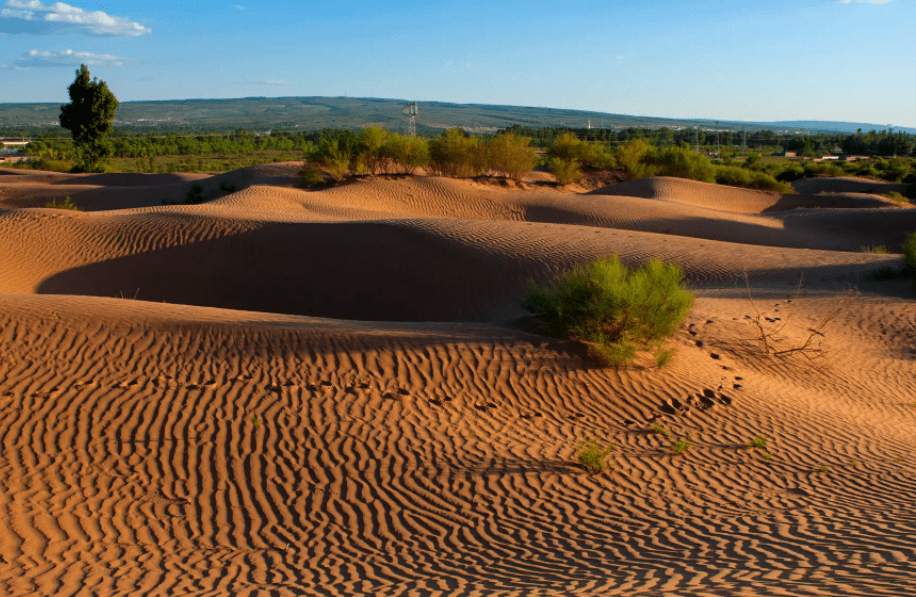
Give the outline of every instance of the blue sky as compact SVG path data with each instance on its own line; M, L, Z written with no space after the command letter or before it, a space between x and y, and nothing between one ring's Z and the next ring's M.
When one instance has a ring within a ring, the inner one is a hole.
M561 0L416 2L412 1L276 2L115 2L76 0L65 4L30 0L0 0L0 102L65 102L75 68L84 61L94 75L106 81L121 101L259 96L349 96L554 107L662 117L743 120L835 120L916 126L916 0L789 0L665 2Z

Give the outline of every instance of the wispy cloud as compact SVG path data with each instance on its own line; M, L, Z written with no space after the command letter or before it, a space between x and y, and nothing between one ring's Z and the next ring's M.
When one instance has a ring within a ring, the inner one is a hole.
M125 17L111 16L101 11L88 11L58 1L48 6L38 0L4 0L0 5L0 33L23 34L47 34L80 33L96 36L138 36L150 32L150 29Z
M235 4L231 7L237 10L246 10L246 7L238 4Z
M250 85L273 86L286 86L290 84L286 81L272 80L266 79L268 80L258 80L242 81L236 84L246 86Z
M837 0L838 4L839 3L845 4L856 3L881 4L888 3L894 0Z
M16 67L25 68L62 67L77 66L84 64L89 66L108 65L120 66L124 64L125 58L104 54L99 54L88 52L75 52L69 49L62 51L45 51L31 50L14 63Z

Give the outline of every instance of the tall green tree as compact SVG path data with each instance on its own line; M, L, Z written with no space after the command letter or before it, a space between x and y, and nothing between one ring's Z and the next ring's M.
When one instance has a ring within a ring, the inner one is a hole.
M112 121L119 106L119 102L106 83L95 78L90 80L90 72L84 63L76 73L76 80L68 87L71 103L61 106L60 125L71 131L78 156L77 169L88 172L100 171L101 161L109 152L107 137L113 128Z

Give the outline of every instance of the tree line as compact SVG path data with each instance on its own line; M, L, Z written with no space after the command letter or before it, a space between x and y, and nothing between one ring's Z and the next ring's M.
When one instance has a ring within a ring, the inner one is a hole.
M886 130L864 132L860 129L854 134L849 135L821 133L802 136L765 130L748 132L722 130L718 132L708 130L657 128L593 129L585 128L512 126L501 130L530 138L535 146L546 147L561 135L572 134L581 140L615 145L639 139L657 147L671 147L686 144L709 151L721 145L724 153L734 153L737 148L746 146L750 152L779 151L792 151L808 157L832 153L837 150L850 155L885 156L913 155L916 150L916 136L901 131L893 132Z

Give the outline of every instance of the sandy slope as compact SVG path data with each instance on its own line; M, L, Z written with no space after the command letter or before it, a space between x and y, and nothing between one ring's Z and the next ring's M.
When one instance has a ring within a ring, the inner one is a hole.
M164 190L182 195L194 180L95 177L91 185L49 175L14 181L0 174L0 201L45 197L52 186L94 186L85 192L123 202L118 210L76 212L0 209L0 214L0 398L0 595L900 595L915 591L916 521L912 507L916 451L916 302L907 283L869 283L869 270L901 264L900 256L860 254L856 242L896 243L916 210L878 208L772 211L780 200L733 189L690 187L679 196L669 181L636 181L656 193L581 195L540 188L517 190L436 178L372 178L322 192L297 189L294 165L275 165L200 180L209 202L194 206L155 206L147 199ZM668 369L595 370L576 347L500 325L519 315L518 299L527 279L544 279L581 259L614 252L633 264L658 255L683 265L701 298L673 343L679 350ZM824 329L822 357L765 357L748 318L759 308L780 349L796 346L838 305L843 309ZM572 465L578 440L587 432L615 441L609 474L587 476ZM672 456L667 447L688 432L695 443L687 456ZM742 447L757 435L767 435L769 458ZM753 307L738 282L746 270L755 286ZM867 289L843 304L844 288L858 281ZM658 422L670 435L650 433Z
M799 193L815 194L820 193L859 193L884 194L893 192L902 193L910 185L897 183L889 183L878 180L858 177L834 177L832 178L815 178L801 179L793 182L791 187Z

